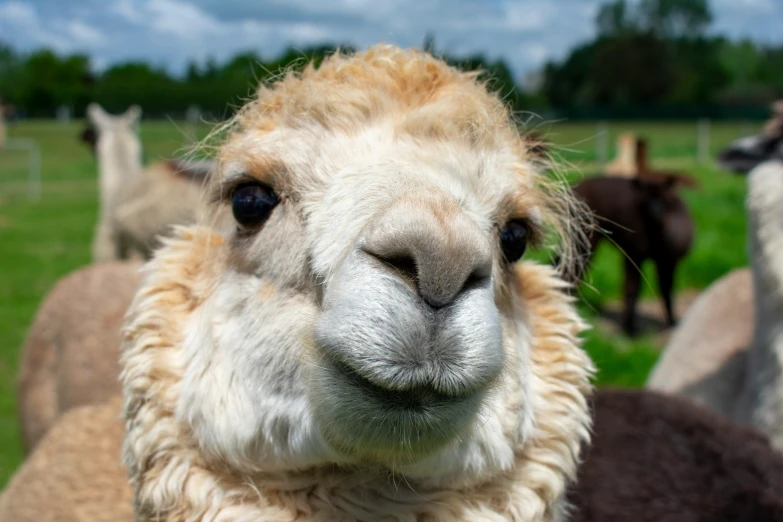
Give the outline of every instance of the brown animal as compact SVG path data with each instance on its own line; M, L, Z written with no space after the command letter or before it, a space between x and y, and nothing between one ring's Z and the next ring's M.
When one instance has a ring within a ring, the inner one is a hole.
M140 263L116 261L86 266L71 273L61 279L44 299L29 330L26 342L22 349L18 388L18 407L21 419L22 439L26 453L30 452L58 417L67 410L85 404L98 403L118 393L120 329L124 315L138 286Z
M694 224L685 204L676 192L679 186L694 187L698 185L694 179L686 175L661 171L651 171L647 165L645 140L638 140L637 159L639 169L636 177L631 179L601 176L586 179L574 187L574 191L593 212L597 220L597 227L589 231L587 249L582 255L582 265L572 280L576 282L587 267L594 251L602 240L608 239L624 253L624 307L622 319L623 329L630 335L637 333L635 309L641 286L641 266L647 260L652 260L656 267L660 291L664 305L667 323L671 326L676 323L671 296L677 263L689 252L693 240Z
M777 455L766 438L754 430L737 425L686 400L649 391L633 390L601 390L595 393L593 438L568 499L573 503L573 515L568 522L713 522L726 521L781 522L783 518L783 456Z

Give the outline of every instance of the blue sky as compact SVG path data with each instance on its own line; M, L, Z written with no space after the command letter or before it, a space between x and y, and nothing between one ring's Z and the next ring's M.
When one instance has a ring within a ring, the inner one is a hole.
M593 36L593 20L600 0L200 0L0 0L0 38L21 50L48 47L60 52L86 52L92 56L97 70L119 61L142 59L181 73L189 59L202 61L209 55L221 61L239 51L253 49L268 57L274 56L288 45L299 47L326 42L346 42L361 48L381 40L405 46L418 46L428 32L434 33L437 47L460 55L478 51L492 58L505 58L519 77L550 59L563 57L569 48ZM783 43L783 0L711 0L715 19L711 30L735 37L750 37L758 41Z

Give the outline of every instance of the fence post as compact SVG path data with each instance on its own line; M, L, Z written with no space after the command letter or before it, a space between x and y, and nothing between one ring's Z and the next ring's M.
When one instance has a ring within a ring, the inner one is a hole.
M71 120L71 107L64 105L62 105L57 108L56 113L56 118L59 123L64 125L69 123Z
M201 108L195 105L190 105L186 112L186 131L187 137L190 143L193 143L197 141L197 131L198 125L201 119Z
M710 123L708 119L704 118L699 120L698 127L697 159L699 163L705 163L709 161L710 151Z
M29 157L28 190L30 199L36 201L40 200L41 192L41 149L37 142L28 138L10 138L5 141L4 148L7 150L15 150L28 151Z
M598 121L596 129L596 150L595 148L596 161L602 164L606 163L608 159L608 124L604 121Z

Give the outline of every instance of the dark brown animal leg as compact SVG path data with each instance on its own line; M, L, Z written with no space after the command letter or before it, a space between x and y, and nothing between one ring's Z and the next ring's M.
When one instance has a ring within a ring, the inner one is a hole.
M624 265L625 274L624 297L624 306L622 324L623 328L627 335L632 336L636 335L636 305L640 291L641 279L641 263L635 261L629 258L625 258Z
M676 324L676 320L674 316L672 300L672 292L675 267L675 263L668 261L660 261L656 262L656 268L658 276L659 285L659 289L664 304L667 324L670 328Z

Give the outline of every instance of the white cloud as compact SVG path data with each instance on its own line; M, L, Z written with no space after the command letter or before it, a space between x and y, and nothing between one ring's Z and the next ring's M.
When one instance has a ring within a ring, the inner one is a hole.
M130 0L116 0L109 8L109 12L118 15L124 19L124 20L134 24L138 24L143 22L144 18L139 11L136 5Z
M106 39L102 33L94 28L84 23L77 20L73 20L66 25L69 34L79 43L82 43L88 45L97 45L105 43Z
M522 4L508 3L505 7L505 14L504 21L506 26L511 29L518 30L526 30L539 28L543 28L547 20L548 8L543 4Z
M34 7L28 3L13 0L2 4L0 4L0 20L10 23L12 22L29 26L37 23L38 17Z
M145 7L150 16L148 25L155 31L185 39L196 39L215 35L224 31L226 27L214 18L203 11L198 7L187 2L176 0L149 0Z

